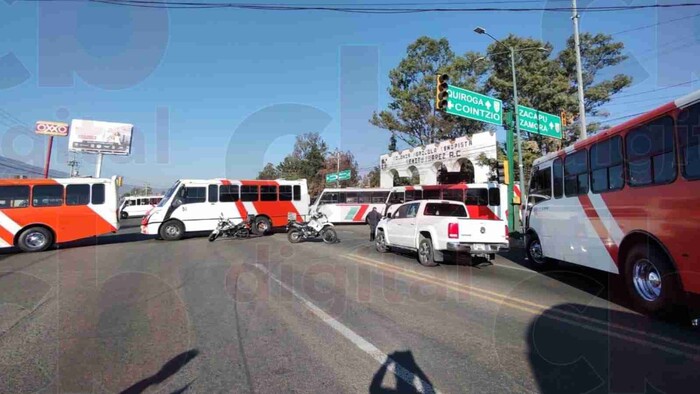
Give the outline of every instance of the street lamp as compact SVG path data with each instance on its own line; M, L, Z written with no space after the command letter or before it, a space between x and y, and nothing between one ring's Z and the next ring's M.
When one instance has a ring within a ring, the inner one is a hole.
M482 27L477 27L474 29L474 33L486 35L495 41L496 43L509 49L509 51L503 53L510 53L511 66L512 72L513 87L514 107L513 112L516 131L518 141L517 145L519 174L519 184L521 192L521 195L525 196L524 175L524 169L522 155L522 139L520 131L518 116L518 105L517 82L515 66L515 54L516 50L512 47L505 44L491 35ZM517 51L532 50L542 50L547 51L547 49L543 47L533 47L520 49Z

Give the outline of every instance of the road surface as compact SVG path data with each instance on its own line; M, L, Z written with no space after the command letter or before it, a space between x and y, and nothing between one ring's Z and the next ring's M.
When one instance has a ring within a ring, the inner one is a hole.
M3 253L0 257L0 393L68 392L83 393L197 392L274 393L287 392L382 393L405 392L481 393L530 392L694 392L700 381L700 343L698 332L677 323L655 321L628 310L616 279L598 272L567 266L544 274L531 271L515 251L481 267L447 264L432 268L421 267L412 254L378 254L369 242L366 226L338 226L341 243L330 245L313 242L291 245L283 233L243 240L219 240L210 244L206 238L195 237L176 242L158 241L138 234L138 219L125 220L120 233L46 252L33 254Z

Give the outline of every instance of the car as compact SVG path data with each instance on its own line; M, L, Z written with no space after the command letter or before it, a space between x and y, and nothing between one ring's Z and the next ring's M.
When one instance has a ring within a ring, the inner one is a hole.
M509 234L507 224L504 220L470 219L465 204L457 201L433 200L422 200L400 204L393 213L389 214L378 223L375 236L375 245L378 252L385 253L393 249L402 249L416 251L419 263L425 266L435 266L449 254L466 254L477 258L494 259L497 252L507 251L509 247Z

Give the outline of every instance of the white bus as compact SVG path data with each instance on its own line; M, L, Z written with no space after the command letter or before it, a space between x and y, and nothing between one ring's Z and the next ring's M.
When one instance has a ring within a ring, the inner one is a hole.
M265 233L274 227L284 227L288 222L288 217L292 214L299 220L303 220L307 217L310 204L306 180L243 180L212 179L208 180L178 180L166 193L161 202L144 217L141 223L141 233L157 235L166 240L178 240L187 232L212 231L216 226L221 215L235 222L239 222L246 219L251 215L255 216L253 231L259 234Z
M332 223L365 223L367 214L376 207L379 212L383 214L391 188L347 188L337 189L331 188L329 189L324 189L320 196L316 199L310 209L312 211L318 211L325 214Z
M128 196L123 198L119 208L119 214L122 219L125 219L131 217L142 217L151 209L159 203L163 197L162 195L156 195L150 196Z

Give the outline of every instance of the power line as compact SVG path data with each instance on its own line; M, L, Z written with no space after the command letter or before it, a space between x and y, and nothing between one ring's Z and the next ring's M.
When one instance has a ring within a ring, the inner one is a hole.
M177 1L144 0L89 0L89 1L107 4L133 7L178 9L203 8L226 8L248 10L275 11L322 11L373 14L397 14L439 12L566 12L573 11L571 6L555 7L460 7L403 8L395 6L340 6L331 4L299 5L287 3L269 4L233 3ZM699 7L700 3L696 2L687 2L683 3L614 6L594 6L586 8L586 12L606 12L651 9L680 8Z
M667 100L677 98L681 95L669 95L671 96L666 96L649 98L638 100L629 101L617 102L616 101L610 104L603 104L606 106L611 106L626 105L645 102L654 101Z
M669 89L680 86L689 84L700 81L700 80L694 79L695 80L691 80L676 84L660 88L645 91L616 96L614 98L616 99L626 97L631 97L656 92Z
M660 22L652 24L645 25L634 28L624 30L616 32L609 34L614 36L642 30L658 26L665 24L672 23L677 21L695 18L700 16L700 13L688 16L672 19L667 20Z

